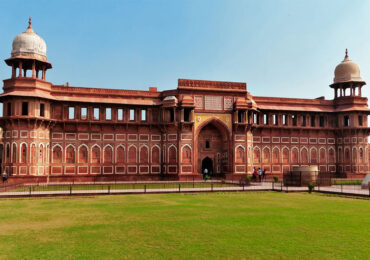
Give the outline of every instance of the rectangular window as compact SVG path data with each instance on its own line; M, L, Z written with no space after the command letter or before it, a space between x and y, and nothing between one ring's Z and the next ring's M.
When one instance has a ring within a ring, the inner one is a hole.
M95 120L99 120L100 116L100 109L98 108L94 108L93 113L93 119Z
M86 120L87 118L87 108L86 107L82 107L81 110L81 118L82 120Z
M9 103L11 102L7 103L7 116L11 116L11 103Z
M117 112L117 119L120 121L124 120L123 119L123 109L118 109Z
M243 122L243 111L240 111L239 109L238 114L238 122L241 123Z
M75 117L75 108L73 107L69 107L68 112L68 119L74 119Z
M363 126L363 118L360 114L358 117L359 126Z
M170 122L174 122L174 112L171 108L170 113Z
M276 114L274 114L273 117L273 123L274 125L278 125L278 118Z
M130 109L130 121L134 121L135 119L135 110L134 109Z
M28 102L22 102L22 115L27 116L28 114Z
M302 116L302 126L306 126L306 116L304 116L306 115Z
M320 116L319 121L320 127L324 127L324 120L325 122L324 116Z
M263 117L264 125L268 125L268 114L264 114Z
M105 112L105 116L106 120L111 120L112 119L111 114L111 108L106 108Z
M283 125L288 125L287 115L283 115Z
M344 116L344 126L346 127L350 126L350 120L349 116Z
M190 108L185 108L184 111L184 121L186 122L190 122L190 118L191 110Z
M297 115L292 115L292 124L293 126L297 126Z
M311 117L311 127L315 127L315 117L313 114Z
M147 110L143 109L141 111L141 121L146 121L146 111Z
M41 103L40 104L40 117L44 117L45 115L45 104Z

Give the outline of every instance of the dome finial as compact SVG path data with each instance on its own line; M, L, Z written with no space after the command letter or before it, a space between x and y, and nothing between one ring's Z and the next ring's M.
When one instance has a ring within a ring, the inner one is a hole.
M32 25L32 21L30 16L29 18L28 25L29 23L28 29L32 28L31 23Z
M345 59L348 58L348 49L346 47L345 54Z

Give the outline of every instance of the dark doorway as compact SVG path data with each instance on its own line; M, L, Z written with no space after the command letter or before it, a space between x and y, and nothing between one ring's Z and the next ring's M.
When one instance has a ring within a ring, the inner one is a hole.
M205 157L202 161L202 174L205 174L205 169L207 169L208 175L212 175L213 173L213 163L212 159L208 158L210 157Z

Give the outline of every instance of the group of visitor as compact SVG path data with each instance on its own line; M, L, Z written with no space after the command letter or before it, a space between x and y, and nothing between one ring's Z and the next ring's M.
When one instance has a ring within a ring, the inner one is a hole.
M2 175L2 179L3 183L7 182L8 178L8 173L4 170L3 174Z
M256 181L257 181L258 178L259 182L262 182L264 179L265 181L266 173L266 169L262 170L261 168L258 168L258 170L254 167L252 171L252 179Z

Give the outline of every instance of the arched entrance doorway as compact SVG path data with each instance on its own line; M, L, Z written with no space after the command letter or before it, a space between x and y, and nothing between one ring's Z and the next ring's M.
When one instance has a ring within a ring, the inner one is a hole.
M207 171L208 175L212 175L213 173L213 163L212 159L208 158L210 157L205 157L202 161L202 171L203 175L205 173L205 169L207 169Z
M206 167L209 174L214 176L221 175L225 174L229 172L230 148L230 140L229 131L227 127L223 122L218 119L212 119L206 121L198 127L196 134L196 150L197 148L196 157L197 155L196 161L197 165L196 166L197 171L199 174L203 174Z

